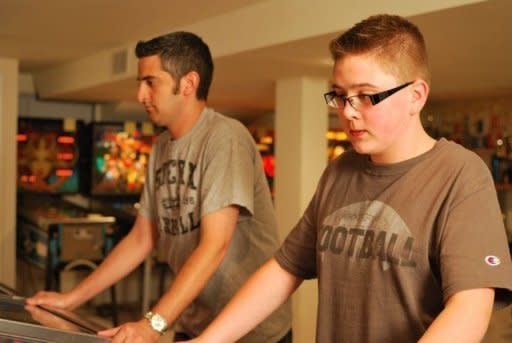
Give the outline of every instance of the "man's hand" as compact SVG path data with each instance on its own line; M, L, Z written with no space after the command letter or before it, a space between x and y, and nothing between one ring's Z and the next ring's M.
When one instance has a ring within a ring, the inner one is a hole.
M120 326L111 329L105 330L98 332L98 335L111 338L111 343L119 343L123 342L136 343L154 343L160 338L160 334L151 328L147 319L142 319L141 321L135 322L126 323Z
M34 320L44 325L49 327L67 330L76 331L77 327L73 324L45 310L39 308L35 306L27 304L25 308L31 315Z
M44 305L61 309L70 310L70 311L74 310L77 306L73 304L72 300L72 296L68 293L62 293L43 291L41 291L32 297L26 299L26 303L33 306L38 305Z

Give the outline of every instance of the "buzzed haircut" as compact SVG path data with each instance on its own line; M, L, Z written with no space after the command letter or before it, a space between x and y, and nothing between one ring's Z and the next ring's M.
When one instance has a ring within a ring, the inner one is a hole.
M341 59L348 55L373 54L377 62L387 71L404 82L411 81L419 77L430 84L430 75L425 40L418 27L403 17L392 15L382 14L370 17L358 23L335 39L330 42L330 51L334 61Z

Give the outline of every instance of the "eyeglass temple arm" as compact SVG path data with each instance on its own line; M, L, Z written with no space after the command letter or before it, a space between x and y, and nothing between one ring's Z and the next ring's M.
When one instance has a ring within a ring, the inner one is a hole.
M409 82L397 87L390 90L375 94L369 96L372 105L376 105L377 104L386 98L404 88L413 83L414 82Z

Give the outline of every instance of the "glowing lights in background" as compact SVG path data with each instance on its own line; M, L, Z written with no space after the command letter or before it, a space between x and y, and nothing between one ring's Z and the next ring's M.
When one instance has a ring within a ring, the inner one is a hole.
M93 167L91 193L96 195L105 194L137 194L141 192L144 185L147 165L152 144L156 136L152 127L150 128L146 125L139 125L133 122L125 123L95 123L93 130L94 143L92 167Z
M346 133L340 129L333 129L326 132L326 137L328 142L327 147L327 156L328 160L332 160L338 157L350 147L350 142L348 141L348 137Z
M65 193L77 192L79 187L78 163L79 151L78 143L75 137L77 133L77 124L65 125L63 120L24 118L20 118L18 122L17 145L17 167L18 171L17 182L19 190L54 193L67 192ZM74 131L65 131L71 129Z
M273 185L275 173L274 139L274 131L271 129L264 129L249 127L249 129L254 139L262 157L263 167L271 190L273 189ZM345 132L340 129L333 129L326 132L327 146L327 156L328 160L332 160L338 157L350 147L350 143Z

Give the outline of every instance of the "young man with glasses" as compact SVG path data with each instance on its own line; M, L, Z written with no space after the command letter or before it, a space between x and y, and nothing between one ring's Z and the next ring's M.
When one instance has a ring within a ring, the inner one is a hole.
M317 321L317 342L480 342L487 329L496 289L510 290L512 286L512 267L504 228L492 178L485 164L475 154L452 142L442 139L437 141L427 135L420 122L420 113L427 99L430 79L424 40L416 25L399 16L377 15L358 23L331 43L331 51L334 61L332 91L324 95L327 104L336 108L353 148L328 165L307 209L276 255L253 275L216 319L195 342L233 342L268 315L291 295L304 279L318 278L319 298Z

